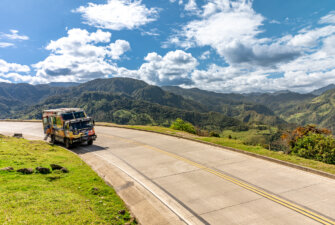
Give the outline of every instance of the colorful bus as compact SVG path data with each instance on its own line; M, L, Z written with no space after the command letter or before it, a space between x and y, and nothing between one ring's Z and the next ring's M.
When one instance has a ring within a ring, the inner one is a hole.
M65 144L66 148L70 148L76 144L87 143L88 145L92 145L94 140L97 138L94 128L94 120L86 115L85 110L78 108L60 108L56 109L44 110L42 117L44 133L46 134L46 138L50 137L51 143L60 142Z

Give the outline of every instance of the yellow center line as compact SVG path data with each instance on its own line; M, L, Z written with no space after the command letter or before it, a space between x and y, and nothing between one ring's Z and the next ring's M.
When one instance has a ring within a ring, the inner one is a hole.
M108 136L114 138L122 139L124 141L156 151L174 158L208 172L217 176L233 183L237 185L253 192L275 202L302 214L314 220L326 225L335 225L335 222L331 220L309 210L295 204L279 197L269 193L256 187L244 182L229 176L220 172L198 163L170 152L165 151L161 149L151 146L135 141L120 137L116 136L105 135L103 136Z

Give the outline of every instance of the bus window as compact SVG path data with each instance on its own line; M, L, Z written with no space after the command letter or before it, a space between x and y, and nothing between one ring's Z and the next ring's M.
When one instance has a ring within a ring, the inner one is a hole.
M85 115L83 111L78 111L80 112L75 112L73 113L76 119L77 118L85 118Z
M72 113L66 113L62 114L63 121L64 120L70 120L74 119L74 117Z

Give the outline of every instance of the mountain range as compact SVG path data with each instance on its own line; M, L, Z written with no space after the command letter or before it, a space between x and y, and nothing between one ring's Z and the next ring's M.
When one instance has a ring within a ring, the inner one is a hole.
M300 125L312 123L334 130L335 126L335 85L330 85L306 94L302 94L286 91L271 93L260 93L240 94L232 93L226 94L202 90L195 88L187 89L174 86L167 86L161 87L150 85L142 81L129 78L112 78L108 79L98 79L83 83L53 83L40 85L0 83L0 119L15 118L36 119L41 118L41 113L43 109L62 107L82 107L98 121L108 121L123 124L148 124L168 126L174 120L179 117L190 122L203 129L213 130L221 130L228 127L238 129L243 129L247 126L261 124L276 126L284 126L289 123Z

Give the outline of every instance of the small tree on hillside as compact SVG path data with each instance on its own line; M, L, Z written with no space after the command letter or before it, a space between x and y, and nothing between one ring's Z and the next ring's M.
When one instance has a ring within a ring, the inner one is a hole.
M331 131L326 129L320 129L313 125L308 125L304 127L299 127L291 132L287 132L283 134L281 138L286 145L288 150L287 153L291 153L297 155L301 157L318 160L326 163L335 164L335 138L331 135Z
M316 125L309 125L305 126L300 126L290 132L286 132L282 134L281 139L282 139L284 144L287 146L287 152L285 153L290 153L291 149L293 149L295 146L298 140L307 135L311 133L316 134L330 135L331 133L331 131L327 129L323 128L317 128Z
M175 122L173 122L170 128L177 130L185 131L190 133L195 134L196 132L195 128L194 127L191 123L181 120L183 119L177 118Z

